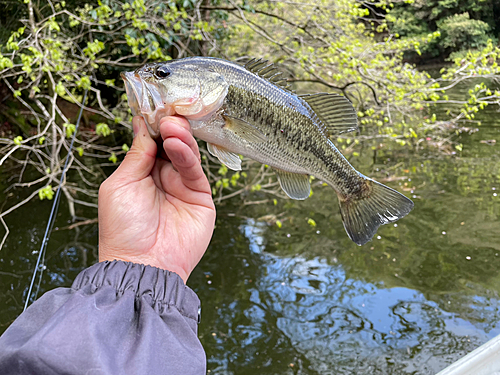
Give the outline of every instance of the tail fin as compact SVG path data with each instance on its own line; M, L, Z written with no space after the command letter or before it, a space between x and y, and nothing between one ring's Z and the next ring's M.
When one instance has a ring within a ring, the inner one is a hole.
M363 176L365 179L367 188L361 197L343 197L339 195L340 211L342 216L344 227L350 239L360 246L368 242L375 234L379 226L399 220L410 212L414 205L412 201L396 191L382 184Z

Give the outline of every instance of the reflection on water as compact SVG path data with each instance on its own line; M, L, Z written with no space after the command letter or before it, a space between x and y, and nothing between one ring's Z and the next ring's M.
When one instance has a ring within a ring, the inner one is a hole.
M203 303L204 316L200 331L207 353L211 373L230 374L261 373L266 374L430 374L437 372L499 333L500 249L499 197L500 191L500 153L496 146L481 140L500 139L499 129L493 121L471 136L463 137L464 149L459 156L442 156L410 155L398 150L379 152L358 163L361 172L383 180L386 169L403 178L385 182L415 199L415 210L399 223L382 227L373 241L362 247L355 246L345 235L333 192L328 188L315 190L315 194L305 202L279 202L276 207L228 207L219 209L218 232L191 285L202 295L211 295L211 300ZM282 229L273 224L273 214L283 222ZM225 211L242 218L239 222ZM316 226L306 224L311 217Z
M422 293L414 289L402 287L388 287L382 282L375 283L349 278L341 264L331 264L321 257L305 258L301 256L289 257L266 253L266 227L262 224L251 219L239 227L247 240L248 259L260 262L258 279L253 282L249 278L251 273L242 273L247 294L244 300L227 301L226 297L215 308L218 313L210 328L203 333L213 373L246 373L258 368L260 373L357 374L425 374L437 372L462 354L473 349L481 343L500 333L498 328L488 329L488 333L470 321L430 300ZM498 308L498 301L489 300L485 311L486 298L474 297L465 303L474 305L484 313L489 310L492 319ZM222 281L208 276L211 286ZM203 303L204 315L207 308L214 308ZM235 347L242 355L235 354Z
M404 193L415 201L415 208L408 216L394 224L381 227L373 241L359 248L348 239L342 225L336 196L331 189L314 187L314 195L305 201L278 200L277 204L243 206L237 198L218 207L217 227L209 250L189 280L189 284L199 295L203 306L200 336L206 350L210 374L433 374L499 333L500 283L500 128L495 110L490 110L477 133L462 137L463 151L457 156L414 155L403 149L360 150L362 156L351 160L360 171ZM0 332L20 313L52 202L40 201L23 208L6 217L12 231L0 257ZM47 250L46 269L40 286L41 292L59 286L68 286L80 270L96 261L97 225L68 229L68 216L64 200ZM76 214L81 217L94 218L95 211L85 209ZM283 223L281 228L274 224L277 217ZM4 191L6 182L0 181Z

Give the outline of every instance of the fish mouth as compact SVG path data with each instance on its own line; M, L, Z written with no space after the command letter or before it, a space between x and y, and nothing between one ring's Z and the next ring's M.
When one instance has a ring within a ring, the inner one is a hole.
M128 102L133 116L142 116L147 126L149 133L153 138L157 138L160 132L159 127L159 122L161 118L173 114L172 110L166 107L161 95L159 88L154 82L147 82L136 72L122 72L121 77L124 81Z

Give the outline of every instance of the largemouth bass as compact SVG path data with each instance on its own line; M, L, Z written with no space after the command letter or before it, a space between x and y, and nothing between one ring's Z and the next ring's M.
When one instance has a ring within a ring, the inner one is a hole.
M195 57L149 64L132 72L122 73L132 113L143 117L152 136L156 138L159 134L158 122L163 116L178 114L187 118L195 136L207 142L209 151L231 170L241 170L240 154L270 166L275 170L281 187L290 198L302 200L310 195L310 175L328 183L337 192L344 227L349 237L360 246L371 240L380 225L396 221L409 213L413 207L413 202L400 193L373 180L356 171L332 143L329 137L358 129L357 116L351 103L342 95L322 93L305 95L297 95L288 88L281 74L273 64L261 59L252 59L243 66L217 58Z

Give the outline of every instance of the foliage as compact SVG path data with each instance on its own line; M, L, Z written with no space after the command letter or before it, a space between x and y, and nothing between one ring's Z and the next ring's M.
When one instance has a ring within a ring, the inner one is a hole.
M51 200L52 200L54 193L51 185L49 185L43 188L38 191L39 199L42 200L46 199Z
M2 95L0 112L0 165L7 163L9 167L19 165L17 180L10 188L38 189L40 199L50 199L51 185L56 189L61 188L69 202L72 218L76 217L75 205L96 206L97 188L105 175L102 168L115 165L120 157L127 152L130 139L130 114L119 75L121 71L131 69L152 60L163 60L197 54L206 54L218 40L204 36L209 32L216 32L221 39L225 34L221 23L219 31L208 24L194 1L99 0L85 3L70 1L53 2L48 0L38 2L17 0L8 4L7 8L17 17L11 20L7 14L5 25L10 31L2 30L0 42L0 91ZM31 195L0 213L0 220L15 208L29 201L37 195L35 190ZM66 158L70 158L68 180L59 187L59 180ZM81 125L76 135L78 113L82 105L84 109ZM76 136L74 153L68 154L72 136ZM82 103L87 89L89 99Z
M480 1L470 0L435 0L425 1L417 0L396 4L390 18L392 31L404 37L416 37L435 32L439 32L439 37L422 47L422 52L427 56L440 59L442 61L451 55L452 59L464 54L469 50L480 49L486 47L488 40L497 41L500 34L500 24L499 19L500 7L495 0L484 0ZM425 64L425 59L420 60Z
M338 144L348 153L355 155L357 144L367 139L391 138L402 145L417 145L426 134L440 130L444 127L451 128L461 119L473 120L476 112L488 104L498 104L500 95L486 85L485 80L493 80L498 74L498 50L491 41L486 43L484 49L468 53L435 78L405 62L405 55L409 52L420 54L421 50L441 36L440 32L432 32L416 37L400 37L390 29L398 13L392 7L401 6L401 2L380 2L372 4L336 0L313 4L306 2L282 3L250 2L251 12L245 12L233 3L233 8L227 8L231 13L230 23L234 35L238 34L248 41L244 46L237 37L225 42L227 57L233 58L249 52L282 64L288 68L288 72L298 91L318 91L318 87L343 94L355 104L360 121L361 135L353 139L346 135L337 139ZM451 100L447 92L458 84L476 77L477 86L470 92L470 97ZM439 117L435 107L437 103L460 104L461 108L449 111L449 117ZM450 32L457 44L461 42L456 31ZM379 10L383 10L385 16L381 17Z
M361 136L340 136L336 143L348 155L356 157L364 143L375 148L374 140L393 140L401 146L417 146L430 132L442 137L442 144L454 144L449 134L459 119L474 121L475 113L488 104L499 104L500 94L483 82L498 75L498 50L490 40L484 49L468 53L435 79L404 61L405 52L419 53L442 36L441 32L422 28L418 37L400 37L389 29L396 19L399 2L362 3L352 0L323 0L316 3L302 2L219 1L99 0L81 5L76 2L26 1L16 2L18 18L5 23L11 30L0 42L0 89L6 99L1 104L0 123L10 125L0 128L0 162L19 166L17 180L10 188L38 189L24 200L0 213L0 220L19 205L30 201L43 186L60 188L68 200L72 217L76 217L75 205L96 206L97 187L107 173L102 168L113 167L128 150L131 118L119 73L150 62L195 55L212 55L234 60L243 57L263 57L281 65L298 92L326 90L341 93L350 99L356 107L360 120ZM230 173L202 149L204 165L218 201L238 195L245 197L266 194L283 197L272 171L265 166L256 167L244 160L244 173ZM462 24L443 21L449 43L459 47L467 44L460 31L471 20L479 31L488 29L480 23L462 16ZM471 79L476 80L468 97L451 100L446 92L460 83ZM434 104L456 104L445 119L436 115ZM89 93L79 130L75 133L78 114L86 89ZM59 187L59 177L66 158L70 158L68 180ZM75 137L75 152L68 154L70 140ZM485 43L478 39L477 48Z
M481 48L486 46L488 42L488 32L490 28L488 24L480 20L471 20L468 13L461 14L457 14L449 17L438 23L440 29L442 30L443 40L442 46L445 48L451 48L456 50L473 49Z

